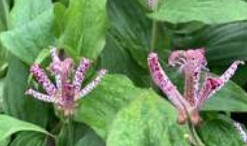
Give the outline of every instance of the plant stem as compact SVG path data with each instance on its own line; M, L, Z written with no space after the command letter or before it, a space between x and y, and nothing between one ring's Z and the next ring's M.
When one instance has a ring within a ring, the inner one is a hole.
M188 120L188 123L190 131L192 138L193 141L191 142L197 146L206 146L204 144L199 137L196 130L194 126L190 120Z
M68 119L68 124L67 122L68 130L68 146L73 146L73 130L74 132L73 125L73 121L71 116L69 116Z
M62 127L63 123L64 122L60 121L59 122L51 131L52 134L54 134Z
M157 40L157 24L158 26L157 21L153 20L152 23L152 28L151 41L150 52L151 52L155 49Z
M152 20L152 26L151 35L151 39L150 50L149 50L150 52L154 51L154 50L156 46L157 38L157 34L158 22L156 20ZM153 7L153 12L156 12L157 11L159 6L160 0L155 0Z

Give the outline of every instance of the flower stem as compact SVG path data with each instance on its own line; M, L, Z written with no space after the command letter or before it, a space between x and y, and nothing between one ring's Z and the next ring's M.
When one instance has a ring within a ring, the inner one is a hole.
M155 49L157 40L157 24L158 26L157 21L153 20L152 23L152 28L151 41L150 52L151 52Z
M188 120L188 124L189 128L192 138L192 143L196 146L206 146L204 144L199 137L196 130L194 126L190 120Z
M73 121L71 116L69 117L68 118L68 124L67 122L68 126L67 124L68 128L68 146L73 146L73 135L74 131L73 126Z
M155 47L156 47L157 37L157 33L158 23L157 21L153 19L152 22L151 38L150 50L149 50L150 52L154 51ZM159 6L160 0L155 0L154 4L153 5L153 12L156 12Z

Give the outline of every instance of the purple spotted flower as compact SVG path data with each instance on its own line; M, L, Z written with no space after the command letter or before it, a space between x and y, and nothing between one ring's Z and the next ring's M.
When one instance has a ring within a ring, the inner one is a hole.
M159 62L158 55L154 53L150 53L148 59L148 63L151 75L156 85L159 86L162 91L166 94L168 98L174 105L178 111L179 115L178 122L182 124L187 120L188 116L193 124L198 124L201 119L199 113L199 111L202 107L206 100L210 98L214 93L222 88L225 84L232 77L236 70L239 64L244 64L244 61L235 61L225 72L222 76L218 77L214 77L207 75L202 85L199 85L201 71L206 69L207 61L205 57L205 51L202 47L202 49L191 50L183 51L185 50L180 50L172 52L168 60L168 64L173 67L178 67L185 77L185 82L184 93L182 94L178 91L176 86L172 83L166 74L161 67Z
M41 85L46 92L46 94L41 93L31 88L28 89L25 94L33 96L33 97L46 102L50 102L55 104L56 108L63 111L65 116L72 115L77 105L77 101L91 92L100 82L102 78L107 72L105 69L101 69L95 79L83 88L81 88L81 85L84 80L86 71L90 68L90 59L82 58L78 67L75 72L73 77L71 76L73 73L73 60L70 58L66 58L63 60L60 59L57 54L56 48L52 48L51 51L52 62L50 66L50 71L55 77L55 85L51 82L43 69L37 64L33 64L30 69L30 71Z

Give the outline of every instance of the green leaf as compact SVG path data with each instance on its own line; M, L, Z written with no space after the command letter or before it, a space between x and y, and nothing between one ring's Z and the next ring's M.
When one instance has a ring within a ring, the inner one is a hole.
M231 81L229 81L225 86L208 100L204 105L203 110L223 111L240 112L246 112L247 110L247 93L240 87L238 85Z
M24 131L33 131L42 133L48 135L50 135L47 131L33 124L22 121L11 117L6 115L0 115L0 141L2 141L6 139L12 135L13 134L17 132Z
M112 36L109 32L106 39L108 41L107 42L106 46L103 51L101 55L101 66L102 68L106 68L108 69L110 73L114 73L127 75L136 85L143 87L147 86L146 87L150 85L150 79L149 72L138 65L138 64L131 56L127 49L120 45L113 35Z
M225 117L212 117L206 120L204 117L204 121L202 125L196 130L198 131L201 138L207 146L218 146L222 145L227 146L244 146L244 144L240 138L240 136L236 129L233 126L233 124L230 119L229 119Z
M176 121L176 112L172 106L172 105L167 102L161 98L155 93L150 90L145 90L140 93L138 97L128 105L124 107L121 111L119 111L112 124L107 140L107 146L127 146L125 145L132 146L171 146L170 136L169 128L173 126ZM181 142L186 139L180 139Z
M35 58L38 54L40 50L52 44L53 38L52 30L53 26L53 8L52 4L50 0L46 0L42 1L38 0L18 0L15 4L11 12L11 23L12 29L6 32L0 34L0 38L2 45L8 50L16 56L26 63L31 64Z
M81 100L81 103L78 110L76 111L74 119L77 121L85 123L95 130L95 131L100 137L104 139L109 138L109 132L112 133L112 130L114 130L113 134L110 135L114 137L114 135L121 137L117 131L122 130L132 127L133 129L130 133L135 132L134 129L138 130L140 130L143 124L145 129L151 128L144 133L139 133L140 138L142 134L145 135L144 138L148 139L147 142L151 139L154 138L151 143L156 140L158 141L156 142L163 141L158 139L163 136L167 138L168 142L171 141L171 143L180 143L173 141L175 140L168 136L175 131L170 131L173 126L170 123L174 124L174 121L176 121L176 113L170 104L150 90L142 89L135 87L131 81L124 76L120 75L107 75L95 90L85 98ZM166 129L165 134L160 136L153 133L154 132L162 132L158 130L160 128ZM126 116L120 117L119 115L121 113L126 114L130 114L137 115L130 118ZM183 137L184 133L181 131L179 137ZM121 122L114 122L117 118ZM156 129L157 131L152 132L152 128ZM154 134L152 138L147 136ZM134 138L133 135L139 135L136 133L131 136ZM170 128L166 127L167 125L171 126ZM182 140L181 143L187 143ZM123 139L120 141L128 141ZM133 122L128 124L128 121ZM145 125L146 122L150 124ZM180 131L184 130L178 128ZM139 107L143 107L140 110ZM153 122L156 124L151 124ZM108 142L109 144L112 142ZM118 146L115 142L116 146Z
M158 9L158 10L150 14L150 15L153 19L161 21L165 21L173 23L184 23L194 21L200 21L204 23L210 24L214 24L225 23L234 21L245 20L247 19L247 3L242 0L216 0L218 1L212 0L190 0L189 2L186 0L175 0L177 1L169 0L165 0L161 2L161 6Z
M128 56L133 57L138 64L139 65L144 68L146 68L147 64L146 60L150 45L149 43L150 39L151 29L151 23L150 19L146 18L145 13L140 7L139 3L137 1L133 0L112 0L108 2L109 19L110 17L111 28L109 32L112 37L114 38L117 43L117 45L122 47L130 53Z
M41 126L41 127L45 127L47 123L48 119L48 110L46 105L40 101L37 100L32 97L28 97L24 95L25 92L27 88L27 83L29 72L29 67L20 60L11 54L9 57L9 69L6 76L4 86L4 92L3 99L4 113L10 115L19 119L34 123Z
M71 0L68 8L65 14L65 23L63 28L64 32L60 38L59 45L65 49L72 57L78 59L82 56L85 56L91 59L95 60L98 56L102 50L105 44L105 36L107 28L106 1L107 0Z
M0 113L3 112L3 91L4 83L4 79L0 79Z
M8 146L9 141L10 143L10 138L7 138L7 139L0 141L0 146Z
M7 29L9 24L8 25L9 21L9 7L6 1L5 0L1 0L0 3L0 34ZM7 59L7 53L6 49L4 49L0 41L0 78L4 76L6 72L7 66L7 62L6 57Z
M150 50L150 38L152 26L151 24L151 20L145 16L145 12L140 6L140 1L130 0L110 0L107 5L108 11L111 27L107 34L107 41L106 46L102 53L101 58L101 66L108 69L111 73L115 73L127 75L135 84L141 87L150 87L151 82L149 73L147 67L147 57ZM171 44L170 40L167 36L168 33L164 33L164 29L160 26L158 28L156 49L153 51L158 52L163 56L166 56Z
M46 146L47 144L46 145L46 140L45 136L39 133L29 132L20 132L22 133L18 133L18 134L14 140L13 140L9 146Z
M66 11L66 7L61 3L60 2L56 2L55 4L54 2L54 7L55 23L54 32L55 30L56 37L58 37L62 34L64 25L64 16Z
M190 133L188 128L187 125L181 126L183 125L179 125L176 123L169 127L169 135L170 141L172 145L173 146L190 146L189 142L186 138L185 140L185 135L189 135L189 133Z
M103 78L103 79L101 83L97 86L98 87L91 92L88 96L81 100L81 103L78 109L75 114L74 119L79 122L83 122L90 126L101 138L106 139L107 134L107 130L111 123L114 117L120 109L126 105L133 99L139 96L141 92L143 91L138 88L136 88L130 80L124 76L120 75L108 75Z
M111 27L107 34L107 40L106 46L101 55L101 66L108 69L111 73L115 73L127 75L135 84L141 87L149 87L151 82L149 73L147 67L147 61L148 52L150 52L149 45L150 47L151 24L151 20L145 16L145 11L140 7L140 3L138 1L128 0L110 0L107 6ZM168 48L169 40L164 32L163 28L158 29L158 39L155 51L161 54L167 54L167 49L163 48Z
M6 0L1 0L0 3L0 32L7 29L9 24L9 6Z

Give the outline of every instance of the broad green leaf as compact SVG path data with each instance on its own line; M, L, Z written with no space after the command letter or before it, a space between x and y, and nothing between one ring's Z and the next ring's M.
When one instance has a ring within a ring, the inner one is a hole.
M22 26L23 25L27 25L33 21L37 21L36 24L38 21L38 24L43 24L39 21L36 20L40 19L45 16L47 12L48 14L51 9L52 11L52 4L50 0L44 0L41 2L38 0L16 0L13 8L11 11L11 27L13 28L17 28ZM50 19L48 16L47 19ZM23 17L20 17L21 16Z
M0 32L7 29L9 24L9 6L6 0L1 0L0 3Z
M6 115L0 115L0 141L2 141L6 139L12 135L13 134L17 132L24 131L30 131L39 132L48 135L50 135L47 131L41 128L40 127L33 124L22 121L11 117Z
M151 20L145 17L145 12L141 9L139 4L137 1L133 0L109 0L108 7L108 12L110 20L111 26L109 33L111 34L117 43L119 47L121 46L131 54L127 55L133 57L138 64L139 65L144 68L145 68L147 63L146 61L147 55L149 51L150 44L151 26Z
M101 66L102 68L106 68L108 69L110 73L114 73L127 75L135 84L142 87L145 86L149 86L150 84L150 79L149 72L141 67L137 63L134 59L130 54L126 48L119 44L119 42L115 39L116 38L109 33L108 33L106 38L107 42L106 46L103 51L101 55Z
M31 64L34 60L40 50L52 44L53 38L52 30L53 26L53 8L52 4L50 0L42 0L44 1L36 0L17 0L11 12L11 27L12 29L6 32L0 34L0 38L2 45L13 54L19 58L26 63Z
M0 141L0 146L8 146L9 142L10 142L10 138L7 138L7 139Z
M247 15L245 15L247 12L247 3L242 0L216 0L218 1L212 0L190 0L189 2L186 0L175 0L177 1L169 0L163 0L165 1L161 1L161 5L156 12L151 13L150 15L153 19L161 21L165 21L173 23L184 23L194 21L200 21L204 23L211 24L217 24L231 22L241 20L245 20L247 19Z
M39 133L29 132L21 132L20 134L19 132L15 139L11 142L9 146L44 146L48 145L46 143L46 137L43 135Z
M109 17L111 25L110 29L107 34L107 43L105 48L102 53L101 58L101 66L106 68L112 73L117 73L126 75L137 85L141 87L149 87L151 82L150 79L150 75L147 69L147 58L148 54L150 45L151 25L151 20L145 17L145 10L141 9L140 5L137 1L129 0L123 0L125 1L117 0L109 0L107 5ZM162 56L166 56L170 43L169 39L166 34L163 33L163 29L161 26L158 30L159 34L158 33L157 49L154 50L162 55Z
M222 118L218 117L219 118L215 117L214 118L210 117L212 118L206 119L204 117L204 121L203 124L196 130L198 131L201 138L206 145L207 146L218 146L222 145L227 146L245 146L241 139L239 134L233 126L233 124L230 119L228 119L225 117Z
M54 23L55 21L54 32L55 30L56 37L58 37L62 34L64 25L64 15L66 11L66 7L61 3L60 2L56 2L55 4L54 2L54 12L55 18Z
M139 114L138 110L132 108L136 108L137 104L143 104L143 114L147 116L151 114L149 127L152 126L151 122L157 121L156 126L166 125L166 122L173 121L173 125L176 118L176 114L173 108L166 102L160 97L150 90L137 88L133 84L129 79L124 76L120 75L107 75L95 90L81 101L79 108L76 112L74 119L77 121L85 123L95 130L95 131L101 138L106 139L113 128L112 125L115 125L115 130L117 131L117 124L113 124L119 112L120 113L125 113L126 110L130 111L134 114ZM171 135L169 134L175 133L169 130L171 129L167 127L166 135ZM138 120L135 116L133 119L127 119L137 123L138 125ZM167 137L170 142L175 144L174 139ZM131 124L126 121L124 121L126 125L130 126ZM147 136L149 132L153 134L151 129L150 131L146 131ZM148 117L143 116L144 120L147 120ZM183 137L184 133L182 131L180 137ZM166 112L170 113L167 116ZM131 108L132 109L128 110L130 106ZM119 127L121 129L121 123ZM132 128L134 129L135 124ZM139 129L141 126L139 124ZM163 119L166 118L166 120ZM183 143L183 141L180 142Z
M231 81L229 81L225 86L208 100L205 104L203 110L223 111L240 112L246 112L247 110L247 93L239 86L238 85Z
M105 142L98 136L92 131L88 131L84 136L84 137L79 140L76 144L75 146L106 146Z
M169 127L169 135L170 141L172 146L190 146L189 141L186 139L184 138L186 138L185 135L191 135L188 133L190 133L188 128L187 125L182 126L177 124L176 122L174 125L173 123L173 125Z
M174 126L174 123L176 123L176 112L172 106L172 105L167 102L156 94L150 90L147 90L140 93L138 97L128 105L124 107L121 111L119 111L112 124L107 140L107 146L167 146L172 146L170 139L170 127ZM181 143L186 139L180 139Z
M4 79L0 79L0 113L3 112L3 91L4 83Z
M7 0L1 0L0 3L0 34L7 29L9 24L8 25L9 21L9 7L6 1ZM0 41L0 78L4 76L6 71L7 66L7 62L6 57L7 59L7 52L6 50L2 45Z
M72 57L78 59L82 56L85 56L91 59L95 60L98 56L102 50L105 44L105 36L107 28L106 1L107 0L71 0L69 4L68 8L65 13L64 27L64 31L61 36L59 42L59 46L63 47Z
M6 76L4 86L3 104L4 112L9 115L10 115L19 119L25 120L39 125L42 127L45 127L47 123L48 117L47 118L48 113L47 106L40 101L37 100L32 97L28 97L24 95L25 92L27 88L27 83L29 72L29 67L26 65L20 60L11 54L9 57L9 69Z
M98 86L98 87L93 90L89 95L81 100L81 103L78 109L75 114L74 119L79 122L83 122L90 126L101 138L106 139L107 133L107 131L114 117L120 109L126 105L133 99L139 96L142 91L134 86L132 82L126 77L121 75L107 75Z

